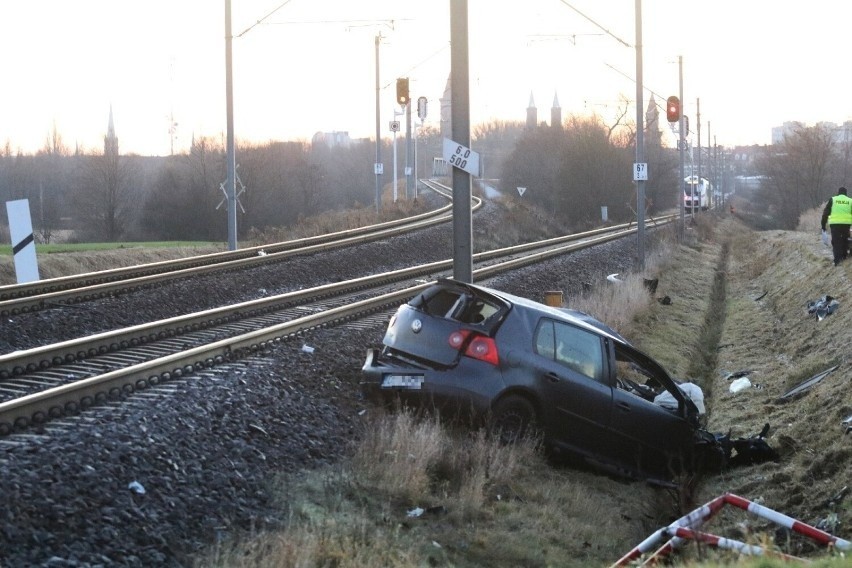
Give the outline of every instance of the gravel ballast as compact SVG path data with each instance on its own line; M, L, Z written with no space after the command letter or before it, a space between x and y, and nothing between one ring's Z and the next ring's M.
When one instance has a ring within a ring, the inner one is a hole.
M386 318L373 318L370 323L321 329L281 343L258 355L156 387L29 432L0 439L0 464L4 473L0 491L0 566L189 566L193 558L224 540L246 532L273 529L282 524L284 515L271 490L276 475L320 467L344 458L359 438L368 404L359 395L358 382L366 348L380 345ZM144 291L15 317L0 326L0 350L6 352L257 297L447 257L452 252L450 224L407 236L225 275L199 277ZM613 272L629 272L635 261L635 238L562 257L481 283L540 301L558 283L568 297ZM500 217L493 207L475 217L476 231L498 230Z

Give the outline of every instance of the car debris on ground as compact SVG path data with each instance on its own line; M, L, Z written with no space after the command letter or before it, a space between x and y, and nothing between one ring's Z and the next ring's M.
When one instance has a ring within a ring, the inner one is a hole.
M806 305L807 313L810 314L815 315L818 321L822 321L824 318L833 313L839 308L839 302L833 297L829 295L826 295L817 300L808 301Z
M809 389L822 380L839 367L839 365L835 365L812 376L793 387L779 397L778 401L783 401L788 400L797 395Z

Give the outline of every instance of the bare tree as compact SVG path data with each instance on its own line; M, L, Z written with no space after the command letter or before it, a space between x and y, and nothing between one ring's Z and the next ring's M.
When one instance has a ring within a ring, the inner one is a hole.
M780 144L768 147L759 160L758 169L769 178L758 195L768 211L779 223L782 229L791 229L795 227L802 212L820 205L831 193L829 182L834 164L839 158L838 145L831 129L823 125L811 127L801 126L785 137Z

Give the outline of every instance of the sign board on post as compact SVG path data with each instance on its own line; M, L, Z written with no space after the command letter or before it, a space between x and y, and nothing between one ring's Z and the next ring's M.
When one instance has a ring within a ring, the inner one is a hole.
M30 214L29 204L27 199L12 201L7 201L6 205L17 280L18 284L40 280L39 276L34 238Z
M647 163L634 163L633 177L633 181L648 181L648 172Z
M449 164L474 176L480 176L480 157L478 153L463 145L457 143L447 138L443 138L443 158Z

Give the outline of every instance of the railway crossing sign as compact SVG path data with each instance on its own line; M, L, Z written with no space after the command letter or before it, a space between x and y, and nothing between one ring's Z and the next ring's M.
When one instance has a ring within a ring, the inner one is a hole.
M443 158L447 163L468 173L474 176L480 176L480 157L478 153L463 145L455 142L447 138L443 138Z

